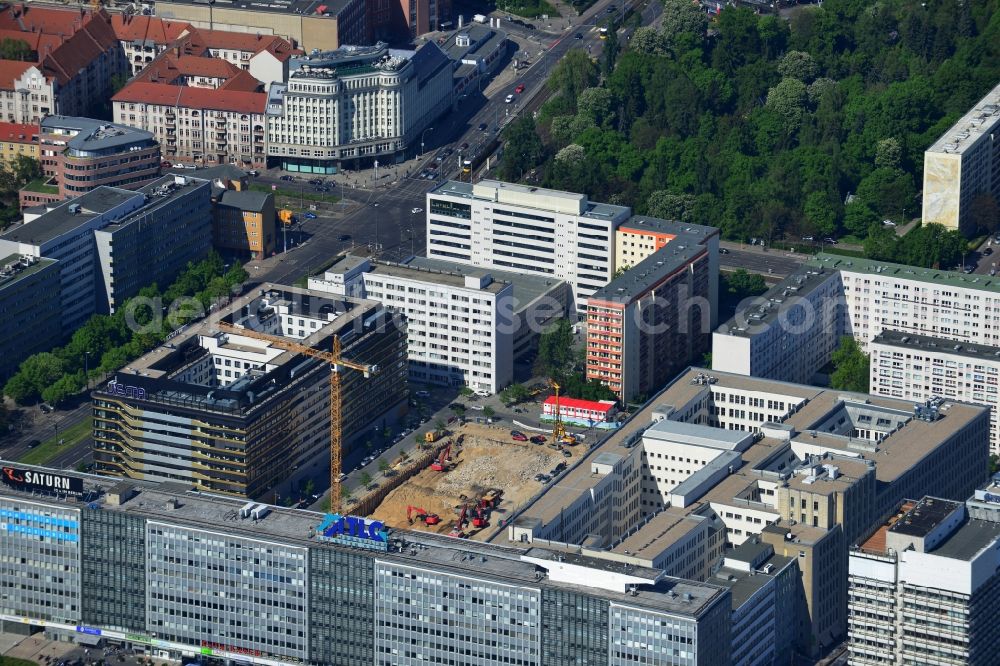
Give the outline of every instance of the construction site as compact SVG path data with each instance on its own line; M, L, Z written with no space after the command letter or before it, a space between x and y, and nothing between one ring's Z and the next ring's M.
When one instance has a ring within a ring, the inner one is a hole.
M550 435L525 437L523 442L513 438L510 430L497 426L463 424L447 434L442 447L432 461L389 492L369 515L391 527L421 530L457 537L484 540L497 528L501 528L517 509L541 492L552 476L557 475L577 461L585 453L586 447L569 440L556 442Z

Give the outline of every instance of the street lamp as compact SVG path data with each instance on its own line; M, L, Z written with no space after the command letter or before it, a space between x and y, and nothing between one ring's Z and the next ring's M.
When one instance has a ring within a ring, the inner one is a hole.
M88 351L84 351L85 363L85 377L86 387L89 391L89 357L92 353Z
M427 131L432 131L435 129L432 127L424 129L421 135L421 143L420 141L421 149L420 156L422 157L424 153L424 149L425 145L424 138Z

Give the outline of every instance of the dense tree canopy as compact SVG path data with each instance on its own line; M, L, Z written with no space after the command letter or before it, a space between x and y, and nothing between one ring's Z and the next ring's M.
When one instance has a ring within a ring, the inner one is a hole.
M708 29L706 16L687 0L665 0L662 27L638 29L612 70L603 76L584 51L571 51L555 70L549 85L555 94L540 110L536 123L544 145L532 167L539 167L546 186L587 193L593 199L630 205L639 213L682 215L693 222L722 226L726 237L774 239L849 233L864 237L884 219L902 222L918 214L923 151L949 126L1000 80L1000 13L997 0L969 0L958 5L917 0L828 0L820 6L799 6L788 19L759 15L746 8L726 7ZM996 202L983 200L976 204L992 227L1000 223Z
M840 347L833 352L831 362L834 368L830 378L830 385L834 389L865 393L869 393L869 374L870 368L868 356L862 352L857 342L851 336L846 336L841 339Z

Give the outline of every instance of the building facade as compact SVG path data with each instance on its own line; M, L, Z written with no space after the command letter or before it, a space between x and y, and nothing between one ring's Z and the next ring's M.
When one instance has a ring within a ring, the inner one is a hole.
M617 409L614 401L595 401L564 397L548 396L542 404L542 416L546 419L554 420L558 411L559 418L564 422L588 426L592 427L596 425L613 422Z
M94 314L112 312L150 283L168 284L192 261L198 261L207 255L211 247L210 185L207 181L180 176L166 176L136 191L107 187L99 187L75 199L61 203L32 221L0 235L0 254L20 254L56 260L60 271L60 294L62 333L68 335Z
M1000 125L1000 84L940 137L924 154L923 197L923 222L938 223L949 229L956 229L967 235L976 234L979 222L971 217L972 202L979 196L992 197L994 202L1000 199L1000 147L994 137Z
M334 173L343 162L368 164L377 161L387 166L402 159L407 148L420 140L420 135L435 118L451 106L452 63L436 44L428 43L413 52L391 50L382 42L370 47L353 46L292 59L287 83L270 89L267 112L268 148L272 160L286 170L310 173Z
M193 0L165 0L157 4L156 13L160 17L189 23L195 27L243 33L281 36L298 48L323 51L336 49L344 45L368 43L364 0L341 0L320 5L304 0L280 0L276 2L253 0L238 7L202 4Z
M586 366L587 378L603 382L624 402L656 392L683 368L699 360L709 350L718 297L718 228L683 225L672 238L677 239L673 245L665 245L619 275L589 297L587 308L587 347ZM661 220L646 219L630 225L626 237L638 236L632 229L650 225L662 229L680 225ZM618 246L631 241L618 240ZM620 227L615 236L623 234ZM629 257L639 256L635 251Z
M658 570L639 567L621 568L600 560L532 547L499 547L370 525L369 521L264 505L244 506L243 501L187 491L190 485L162 485L134 482L115 484L100 477L14 467L0 490L0 511L8 528L1 547L6 565L0 568L0 583L6 591L0 609L5 624L45 631L50 638L84 642L92 638L129 647L152 657L180 659L208 658L268 665L408 666L422 663L543 665L593 664L667 666L729 666L730 658L731 595L726 587L672 578ZM344 538L325 526L363 524L375 535ZM69 487L60 497L37 492L53 485ZM414 606L435 611L412 613Z
M851 550L849 566L849 664L856 666L927 663L958 666L994 663L1000 646L1000 632L996 631L1000 590L1000 554L1000 527L994 510L977 511L974 505L984 503L976 497L967 504L926 496L918 501L905 501L865 541Z
M39 158L48 186L57 185L58 193L52 195L28 189L20 191L21 207L57 201L78 196L99 186L119 187L127 189L137 189L159 178L161 157L159 145L150 133L122 125L116 125L88 118L48 116L41 121L38 137Z
M611 280L614 274L614 233L631 211L626 207L588 202L586 195L542 189L490 180L473 184L454 181L446 182L427 193L427 256L474 266L528 272L566 281L571 286L577 311L585 314L588 297Z
M258 498L290 478L295 470L328 458L330 442L329 365L238 332L221 332L209 321L174 337L168 344L130 363L108 385L93 392L95 427L94 467L104 473L136 479L147 478L183 481L210 492ZM387 313L377 302L333 297L297 288L267 285L219 310L219 316L238 328L246 328L322 349L329 349L335 334L343 341L345 357L378 367L368 378L351 371L342 378L342 430L345 455L375 428L380 431L404 414L407 396L404 321Z
M60 317L60 269L56 261L32 256L11 255L0 261L0 312L3 316L0 325L0 378L8 378L16 371L21 361L35 353L50 350L59 344L63 333Z
M38 124L24 124L5 122L0 122L0 160L9 167L13 164L15 159L21 155L35 159L39 159L39 147L38 142L39 128Z
M253 259L271 256L275 251L277 229L273 194L250 191L242 191L226 189L217 196L213 205L213 243L217 249Z

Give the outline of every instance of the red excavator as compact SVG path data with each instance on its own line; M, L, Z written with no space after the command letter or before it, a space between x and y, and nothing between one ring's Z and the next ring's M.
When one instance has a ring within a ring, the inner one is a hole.
M407 517L410 524L413 524L414 519L418 520L429 526L435 525L441 522L440 517L436 514L430 513L423 509L412 505L407 507Z
M463 529L469 509L469 505L464 505L461 509L457 522L449 534L449 536L457 538L466 538L467 536Z
M482 508L477 508L471 522L473 527L480 529L490 526L489 525L487 514Z
M430 466L431 471L443 472L447 470L446 463L450 461L451 445L450 441L447 446L443 449L438 457Z

